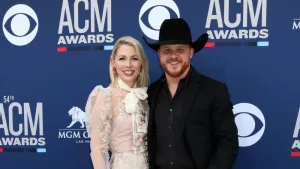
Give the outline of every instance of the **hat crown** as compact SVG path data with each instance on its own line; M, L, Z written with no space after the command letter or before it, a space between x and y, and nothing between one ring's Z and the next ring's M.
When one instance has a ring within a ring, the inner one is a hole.
M159 41L167 41L171 40L180 41L187 41L192 42L192 37L190 28L186 21L181 18L178 18L174 19L167 19L162 23L159 34Z
M188 24L184 19L180 18L176 18L176 19L165 19L161 25L159 33L159 38L158 42L153 43L149 43L144 36L143 39L147 45L156 51L159 49L160 45L167 44L191 44L192 48L194 48L194 53L196 53L202 49L203 49L205 45L208 40L208 33L204 33L193 42L190 28Z

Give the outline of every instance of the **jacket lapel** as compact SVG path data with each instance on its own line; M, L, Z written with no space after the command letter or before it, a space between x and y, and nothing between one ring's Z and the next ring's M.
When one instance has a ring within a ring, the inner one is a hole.
M161 87L162 86L160 81L156 81L158 82L154 82L153 86L151 88L148 93L149 97L149 108L150 106L149 114L148 129L147 137L148 135L148 143L149 159L150 169L155 169L155 132L153 128L153 124L155 111L156 107L156 102L158 95L159 91Z
M185 89L185 90L182 97L182 108L183 112L181 112L180 118L180 122L178 122L178 133L183 134L183 130L185 126L187 119L188 115L190 114L192 109L191 109L194 104L195 106L195 100L201 88L202 84L200 83L201 79L201 75L194 69L189 83Z
M149 116L149 128L152 129L153 119L154 121L154 115L156 107L157 99L161 86L162 88L162 84L159 80L157 83L157 85L156 83L153 87L153 89L150 94L151 94L151 102Z

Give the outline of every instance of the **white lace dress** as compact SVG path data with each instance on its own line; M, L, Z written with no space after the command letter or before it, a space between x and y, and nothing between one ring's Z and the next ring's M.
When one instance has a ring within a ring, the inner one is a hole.
M148 163L146 139L146 134L147 130L149 109L147 99L146 88L133 89L129 88L126 84L119 80L118 87L110 87L104 88L101 86L96 86L89 96L86 106L87 119L86 126L91 140L90 144L91 152L91 158L93 163L94 169L148 169ZM110 159L109 157L108 149L113 153Z

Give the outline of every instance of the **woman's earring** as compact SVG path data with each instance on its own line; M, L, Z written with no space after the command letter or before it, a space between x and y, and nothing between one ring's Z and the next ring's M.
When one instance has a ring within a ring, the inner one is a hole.
M114 76L118 75L117 74L116 69L114 66L113 71Z

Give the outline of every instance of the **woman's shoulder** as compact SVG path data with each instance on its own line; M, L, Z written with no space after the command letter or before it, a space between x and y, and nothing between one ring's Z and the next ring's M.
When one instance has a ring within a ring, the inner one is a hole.
M97 97L99 95L109 95L111 92L111 87L109 86L105 87L102 85L96 85L91 91L89 95L89 97Z

